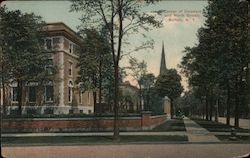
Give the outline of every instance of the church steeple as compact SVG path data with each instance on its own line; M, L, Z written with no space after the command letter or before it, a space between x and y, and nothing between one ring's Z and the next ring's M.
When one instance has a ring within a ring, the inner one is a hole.
M167 69L166 64L165 55L164 44L164 40L162 43L162 51L161 58L160 71L160 75L164 73Z

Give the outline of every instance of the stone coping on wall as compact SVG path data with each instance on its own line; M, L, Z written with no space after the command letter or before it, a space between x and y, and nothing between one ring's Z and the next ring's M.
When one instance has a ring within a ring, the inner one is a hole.
M68 121L73 120L112 120L115 118L113 117L88 117L80 118L82 117L70 118L62 118L58 117L60 118L8 118L2 119L3 121L6 120L6 121L9 120L33 120L31 121L36 120L42 121L44 120L48 121L49 120L62 120L60 121L66 120L70 120ZM141 117L137 117L131 116L133 117L120 117L117 119L124 120L130 120L141 119Z
M25 133L58 133L62 133L81 132L109 132L113 131L113 127L103 128L99 127L101 128L39 128L33 129L29 128L21 129L8 129L7 131L3 129L2 133L20 133L18 132ZM139 132L144 130L140 127L120 127L119 130L125 132L123 131L130 132Z
M160 115L150 116L152 118L157 118L167 116L167 114L162 114L164 115Z

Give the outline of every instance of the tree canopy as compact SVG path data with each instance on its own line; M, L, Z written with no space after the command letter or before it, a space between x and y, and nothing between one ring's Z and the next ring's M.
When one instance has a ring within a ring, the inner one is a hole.
M243 104L244 98L247 94L246 89L249 84L249 81L244 80L249 69L248 64L250 61L250 55L248 45L249 41L248 36L248 4L246 1L230 0L226 1L220 0L209 0L208 5L204 10L204 15L206 19L204 26L200 28L197 34L198 40L198 44L192 48L186 47L184 52L185 54L181 63L182 72L188 77L190 88L194 90L198 90L200 98L205 97L206 101L206 119L209 114L211 120L215 102L221 96L227 97L227 124L229 124L231 112L231 104L235 105L234 113L235 117L235 125L238 126L239 104Z
M158 76L158 77L155 84L156 89L159 96L163 97L168 96L166 97L170 98L171 104L171 119L173 116L173 111L174 113L173 105L173 101L180 96L183 91L183 88L181 84L181 77L177 72L175 69L167 69L166 72Z
M80 27L86 28L105 28L108 33L108 40L110 45L112 56L114 71L114 133L114 139L119 139L118 114L119 77L119 62L121 58L124 54L123 45L124 47L124 39L133 33L142 33L138 30L143 30L148 31L150 27L148 26L157 27L161 27L161 22L157 21L154 15L151 15L147 13L142 13L141 9L143 5L147 5L153 2L153 0L142 1L120 0L109 0L105 1L101 0L72 0L72 4L71 7L72 11L82 12L82 16L81 19L82 23ZM146 47L141 47L139 48L143 49Z
M50 51L45 50L44 46L45 28L45 23L40 16L37 16L32 13L23 13L19 10L10 11L4 6L0 8L0 14L1 20L0 24L1 36L1 73L0 72L3 88L9 81L13 82L17 82L18 87L18 91L19 113L21 113L21 106L23 102L23 87L26 83L34 81L40 84L52 80L54 75L56 71L56 66L52 66L50 70L45 69L46 65L53 65L50 59Z

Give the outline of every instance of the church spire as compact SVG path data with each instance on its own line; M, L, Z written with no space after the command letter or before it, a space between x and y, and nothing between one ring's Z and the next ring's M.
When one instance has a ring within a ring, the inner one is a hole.
M166 65L165 56L164 43L164 41L162 41L162 51L161 58L160 71L160 75L164 73L167 69Z

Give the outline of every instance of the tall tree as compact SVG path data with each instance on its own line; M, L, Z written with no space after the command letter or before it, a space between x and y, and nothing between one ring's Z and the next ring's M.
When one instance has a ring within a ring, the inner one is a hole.
M1 42L3 43L2 48L2 55L5 61L8 62L8 71L2 70L1 74L5 73L5 76L12 79L12 82L17 82L18 90L18 99L19 113L21 115L24 96L23 90L25 85L26 84L34 81L40 83L42 81L46 82L51 79L53 74L48 73L48 72L45 68L48 64L52 65L50 58L50 52L44 49L44 41L45 33L44 35L45 28L45 24L40 17L33 14L22 13L18 10L12 11L8 11L5 6L1 8L1 24L0 22L1 30ZM51 70L55 70L55 67L51 67ZM4 83L6 80L5 78L2 82Z
M201 113L201 108L203 107L199 107L200 103L199 99L196 97L193 90L191 90L189 91L184 93L184 95L180 97L176 100L176 105L178 110L179 110L186 116L193 116L197 115Z
M243 79L248 69L249 57L249 51L247 47L247 3L236 0L230 0L226 1L220 0L210 0L204 11L204 16L208 19L206 19L204 27L199 30L198 35L199 42L195 47L186 49L186 53L181 64L183 71L189 79L189 82L192 87L196 87L196 89L205 89L202 95L206 96L206 105L210 104L210 119L212 118L213 106L215 103L215 99L218 99L226 90L227 102L227 124L230 124L230 118L233 101L234 100L235 107L234 111L235 117L235 126L238 127L239 107L243 100L242 96L246 96L246 91L244 90L245 84ZM208 120L208 108L206 108L206 117Z
M142 91L143 95L144 99L143 98L144 102L144 106L145 110L152 110L150 104L151 98L152 88L154 87L155 81L156 78L155 78L154 74L150 73L145 73L147 74L142 75L140 79L143 89L142 88L143 93Z
M132 72L130 74L137 83L139 87L139 107L140 105L139 109L142 110L144 110L142 103L143 94L142 93L142 87L143 83L142 79L144 79L141 77L145 76L145 75L147 71L147 65L145 61L140 62L135 58L130 58L129 62L130 64L131 65L127 68Z
M92 27L94 28L99 27L103 27L108 30L110 47L111 47L114 71L114 106L114 139L117 140L119 139L118 114L118 94L119 90L118 86L119 78L119 66L120 60L124 51L122 51L123 42L124 38L132 33L141 32L140 29L148 31L150 25L154 27L158 27L162 24L159 21L155 20L155 16L145 13L141 13L141 9L144 5L149 4L153 2L152 0L142 1L118 0L109 0L105 1L101 0L79 0L72 0L72 6L71 4L72 11L83 12L82 18L81 19L82 23L82 27Z
M205 100L205 111L206 119L211 121L213 112L214 106L214 101L215 89L217 89L218 73L217 65L216 60L216 56L210 53L211 51L212 53L210 42L208 41L211 41L211 37L209 37L209 32L210 31L201 29L198 34L199 42L200 42L198 46L191 48L186 48L184 52L187 54L183 57L183 61L181 63L182 72L188 77L189 81L190 89L192 89L196 95L197 98L201 100ZM205 38L206 40L203 39Z
M108 78L109 80L111 78L107 75L111 75L110 71L113 72L112 65L112 58L110 50L109 44L107 41L105 32L103 30L99 31L98 31L94 29L84 29L86 30L81 30L80 32L84 38L83 37L83 42L81 48L81 49L78 60L78 65L79 69L77 82L81 84L81 88L86 90L90 89L93 90L94 102L94 108L96 113L97 107L96 108L97 100L97 91L99 92L98 101L99 99L99 104L100 106L102 101L103 95L102 97L103 87L103 82L107 83Z
M210 54L215 54L216 58L214 59L217 63L216 67L218 71L218 77L217 84L221 86L219 87L224 89L224 86L227 90L227 99L228 97L227 106L227 124L229 124L230 116L230 110L232 102L230 98L234 97L235 105L234 111L235 119L235 126L238 127L239 113L239 107L242 102L241 96L244 95L243 84L244 69L249 62L249 52L247 49L247 34L248 30L247 27L248 23L247 10L247 2L243 2L236 0L231 0L225 1L219 0L217 1L209 1L209 4L204 14L207 18L206 24L208 28L212 30L214 34L214 39L212 43L213 48L214 48Z
M159 96L163 97L167 96L170 98L171 106L171 118L173 118L174 111L173 102L174 100L180 96L183 90L183 88L181 84L181 77L177 72L175 69L170 69L168 70L157 78L155 86L157 91L159 95Z

